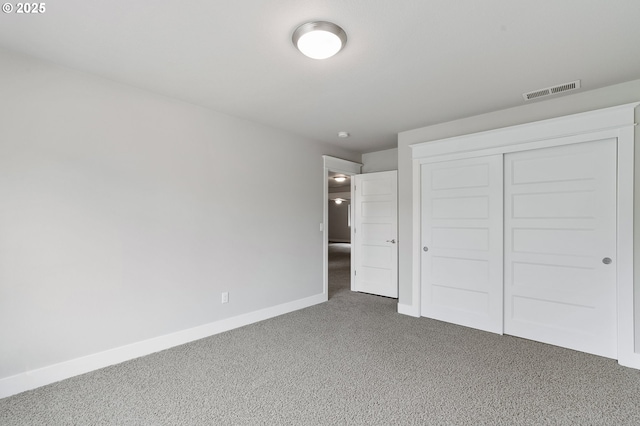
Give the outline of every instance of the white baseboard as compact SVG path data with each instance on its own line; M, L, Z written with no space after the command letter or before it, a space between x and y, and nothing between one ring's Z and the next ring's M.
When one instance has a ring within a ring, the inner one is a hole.
M75 376L153 353L257 322L318 304L327 301L327 294L321 294L225 319L169 334L63 362L5 378L0 379L0 398L6 397Z
M636 369L640 369L640 353L633 352L629 354L624 354L618 353L618 363L623 366Z
M410 305L398 303L397 311L398 313L414 317L420 317L421 315L420 316L419 306L414 305Z
M349 243L352 241L349 239L334 239L330 238L329 240L329 244L334 243Z

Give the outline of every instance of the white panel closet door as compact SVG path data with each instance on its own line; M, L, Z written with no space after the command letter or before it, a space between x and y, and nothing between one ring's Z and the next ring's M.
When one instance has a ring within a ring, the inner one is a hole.
M501 334L503 327L503 269L502 260L503 228L503 155L490 156L422 165L421 171L422 187L422 253L421 263L422 275L421 315L427 317Z
M599 141L505 154L505 333L616 359L616 139Z
M397 207L397 170L357 175L354 178L354 228L354 290L393 298L398 298L398 292Z

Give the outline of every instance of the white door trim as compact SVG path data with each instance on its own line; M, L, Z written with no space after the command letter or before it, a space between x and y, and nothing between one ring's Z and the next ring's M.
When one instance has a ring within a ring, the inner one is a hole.
M420 248L421 223L420 206L421 187L420 170L422 164L462 158L467 158L577 143L595 139L617 138L618 156L617 183L617 236L618 341L618 361L621 365L640 369L640 353L635 351L635 337L636 323L640 328L640 317L636 322L634 308L633 257L633 244L634 150L635 109L640 102L598 110L458 137L420 143L411 145L413 161L413 238L412 307L404 311L420 312L420 279L421 275Z
M564 137L580 135L603 131L617 131L622 128L634 125L634 111L640 102L628 104L534 122L455 137L432 141L412 144L412 158L430 157L458 153L466 153L474 157L484 149L504 148L508 152L512 152L515 145ZM514 149L518 151L523 149Z
M328 301L328 202L329 190L328 186L329 172L336 172L351 176L361 173L362 164L326 155L323 155L323 165L324 169L323 176L323 220L322 224L323 254L323 291L324 301ZM353 227L352 230L351 241L353 241ZM353 194L353 186L352 191Z

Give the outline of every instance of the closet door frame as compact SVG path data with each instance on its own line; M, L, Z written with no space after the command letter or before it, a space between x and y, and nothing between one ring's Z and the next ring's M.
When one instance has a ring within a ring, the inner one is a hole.
M633 268L634 130L635 110L640 102L629 104L478 133L411 145L413 161L413 259L411 312L421 312L421 236L422 232L421 215L421 169L423 164L500 154L580 143L610 138L617 138L617 191L616 198L617 220L616 244L617 250L617 303L618 363L625 366L640 369L640 318L635 319L634 304Z

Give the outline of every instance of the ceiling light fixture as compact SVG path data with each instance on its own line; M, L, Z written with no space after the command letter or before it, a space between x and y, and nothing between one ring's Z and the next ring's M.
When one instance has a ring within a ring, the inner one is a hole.
M347 39L346 34L342 28L337 25L330 22L322 21L315 21L313 22L308 22L299 26L294 32L292 38L293 44L305 55L313 59L325 59L335 55L345 46Z
M338 198L334 200L336 202L334 203L338 205L342 204L343 200L339 198Z
M346 179L346 177L344 176L335 176L334 179L335 181L340 183L345 181Z
M339 133L338 131L338 137L341 138L347 138L351 135L349 133L344 131L340 131Z

